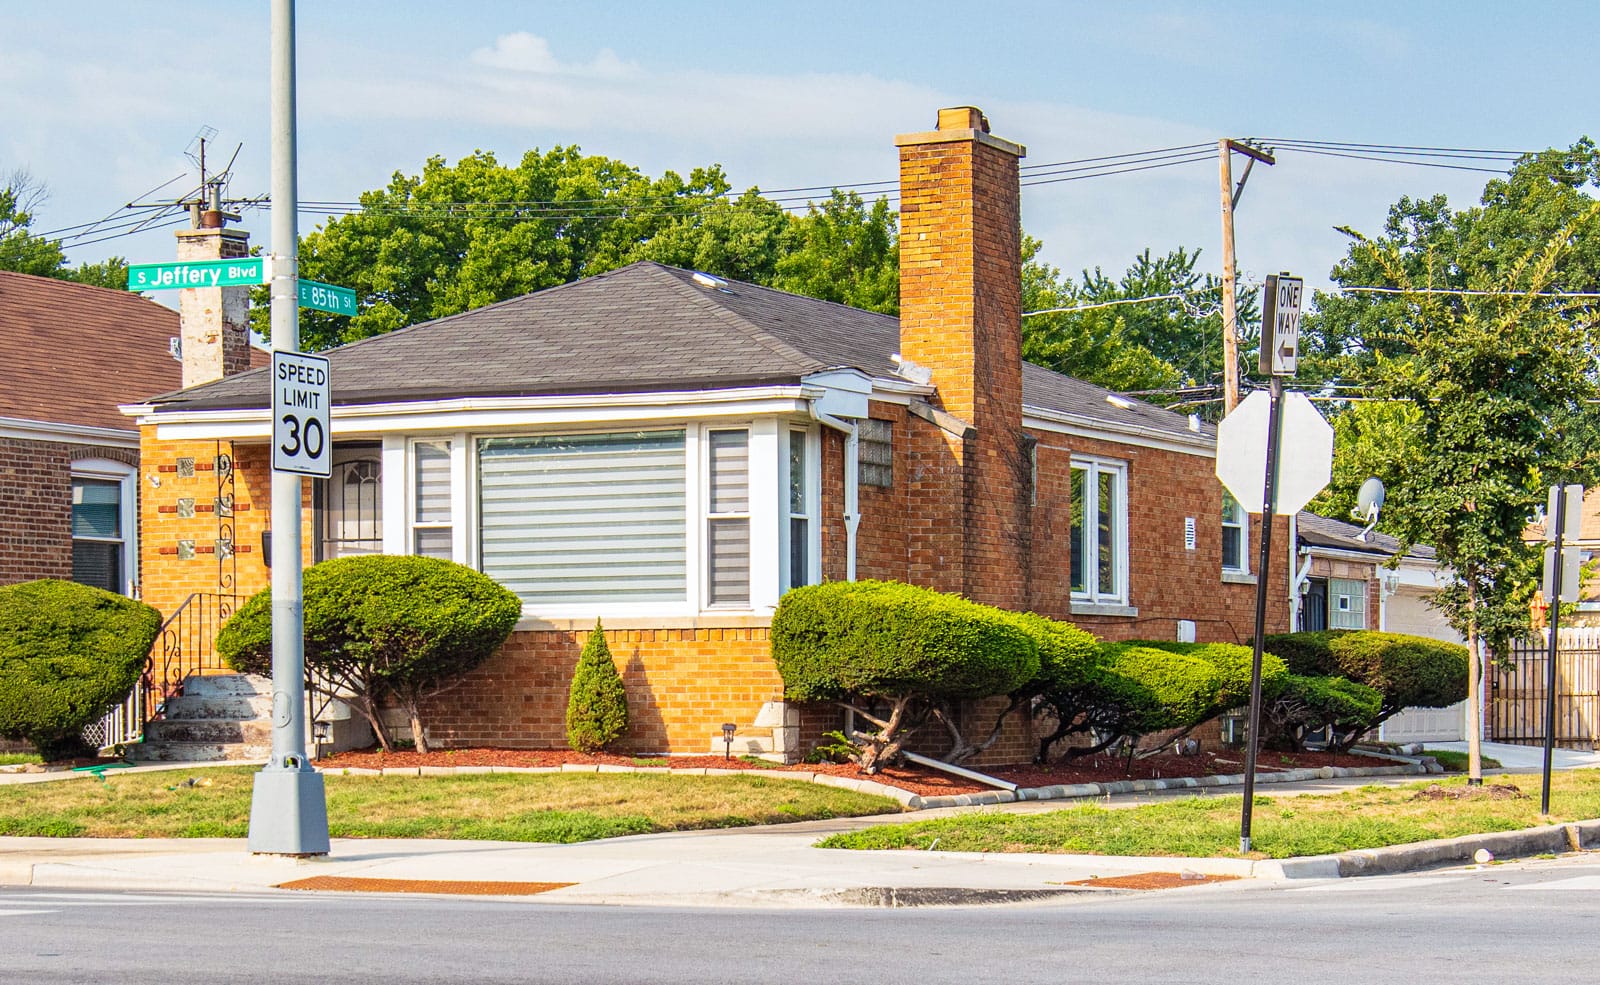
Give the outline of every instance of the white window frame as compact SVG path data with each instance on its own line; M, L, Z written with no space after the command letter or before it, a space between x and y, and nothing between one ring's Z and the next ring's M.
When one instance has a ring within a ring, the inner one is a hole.
M1087 588L1081 591L1069 585L1073 602L1102 606L1125 606L1129 604L1129 529L1128 475L1127 462L1088 456L1072 456L1069 469L1086 471L1083 485L1083 538L1070 544L1074 555L1082 557ZM1098 514L1098 477L1102 474L1113 475L1119 507L1115 515L1112 541L1117 592L1101 591L1098 585L1098 553L1086 549L1086 543L1098 526L1093 520ZM1071 581L1070 565L1067 576Z
M807 520L807 568L805 585L816 584L821 582L820 459L821 451L820 428L814 425L791 423L782 428L783 441L780 448L780 474L779 532L781 547L779 570L780 591L785 591L798 586L791 584L792 552L791 519L801 518ZM803 441L806 473L802 478L806 512L798 515L790 511L789 491L792 478L790 474L790 446L795 441Z
M122 531L122 580L121 594L130 597L139 597L138 511L138 469L134 466L108 459L90 458L73 461L70 466L69 497L72 480L81 479L118 482L119 486L119 520ZM71 535L69 521L69 536L71 540L110 542L104 538L79 538Z
M707 610L726 611L750 611L757 578L753 546L756 508L756 492L751 481L754 468L755 451L749 426L707 425L700 429L699 441L702 449L699 489L702 506L697 520L702 538L700 588L700 607ZM740 521L746 523L747 557L747 598L742 602L712 602L711 566L707 554L711 546L710 530L714 521ZM713 512L710 444L713 433L743 432L745 439L747 497L744 511Z
M593 425L388 435L383 441L385 515L405 517L407 522L385 525L384 551L393 554L412 554L415 483L414 442L450 441L452 456L452 542L455 561L479 570L480 534L478 527L478 443L481 438L612 433L620 431L682 430L685 434L684 473L690 485L685 494L685 597L684 601L597 603L580 606L524 606L524 618L557 620L579 618L683 618L707 614L768 614L775 608L782 589L786 556L787 445L790 421L769 417L694 422L678 420L619 421ZM728 430L747 430L749 437L750 529L750 599L748 605L709 605L706 525L709 518L709 433ZM817 470L821 438L814 427L809 431L812 503L819 501ZM820 521L812 520L812 569L820 581Z
M1248 574L1250 570L1249 543L1250 539L1250 514L1224 489L1223 494L1223 511L1221 525L1223 541L1225 545L1230 530L1239 530L1239 544L1238 565L1230 566L1223 562L1222 571L1235 574ZM1233 502L1235 514L1239 518L1235 521L1230 520L1227 508L1229 502Z
M403 515L405 519L405 541L403 554L416 554L417 530L451 530L451 560L458 560L460 555L459 545L461 540L456 519L460 512L460 497L457 487L457 477L460 444L455 434L411 437L406 446L405 493L406 501ZM417 447L426 444L446 444L450 471L450 516L445 521L420 521L417 516L418 507L417 484L418 480Z

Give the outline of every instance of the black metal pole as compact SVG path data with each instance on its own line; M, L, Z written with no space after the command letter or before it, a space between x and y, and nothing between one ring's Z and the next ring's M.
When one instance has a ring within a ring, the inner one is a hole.
M1547 660L1546 729L1543 756L1541 803L1540 814L1548 817L1549 807L1555 724L1559 614L1561 601L1564 560L1563 556L1567 489L1563 483L1556 486L1554 526L1554 561L1550 588Z
M1276 510L1277 479L1282 426L1283 378L1275 374L1271 381L1265 480L1263 500L1263 524L1260 555L1258 567L1253 650L1240 845L1241 854L1251 851L1251 827L1261 707L1261 680L1265 621L1269 582L1273 523Z

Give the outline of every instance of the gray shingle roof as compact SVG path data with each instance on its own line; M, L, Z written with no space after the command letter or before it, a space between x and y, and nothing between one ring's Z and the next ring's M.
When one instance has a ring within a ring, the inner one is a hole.
M1297 538L1306 545L1370 554L1385 559L1393 556L1400 550L1400 542L1394 537L1375 531L1369 532L1364 540L1360 539L1361 526L1303 511L1296 516ZM1415 545L1404 556L1427 560L1436 560L1436 552L1431 546Z
M895 377L890 355L898 351L898 318L735 281L708 288L690 271L642 261L602 274L330 350L335 406L476 396L515 396L631 392L679 392L799 382L805 376L828 369L854 368L879 379ZM1193 438L1185 417L1134 400L1125 408L1108 403L1104 389L1025 363L1022 395L1027 406ZM156 411L263 408L271 399L266 371L253 371L150 399Z

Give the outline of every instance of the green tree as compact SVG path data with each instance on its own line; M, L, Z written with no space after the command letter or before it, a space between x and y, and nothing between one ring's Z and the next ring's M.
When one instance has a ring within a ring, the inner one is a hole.
M59 277L66 261L59 242L32 234L29 230L34 218L33 212L47 197L47 190L26 171L18 170L5 177L0 183L0 269L38 276Z
M1125 391L1171 391L1181 387L1220 385L1222 331L1217 278L1194 270L1200 253L1179 248L1159 258L1145 249L1115 281L1098 268L1083 271L1078 283L1063 278L1059 270L1037 260L1040 242L1025 236L1023 246L1023 310L1048 313L1031 315L1023 323L1023 353L1029 361L1111 389ZM1258 290L1251 288L1240 293L1241 361L1249 362L1258 338ZM1166 405L1183 401L1187 395L1155 393L1150 398ZM1052 311L1061 308L1083 308L1079 311Z
M587 753L599 751L624 734L628 727L628 710L624 684L617 671L600 623L598 619L582 650L570 685L566 721L568 742L572 749Z
M899 307L899 264L896 214L890 211L886 198L879 198L869 206L858 194L834 189L829 198L809 207L807 214L790 221L772 280L763 282L781 290L877 312L897 315Z
M1360 486L1370 477L1377 477L1384 483L1387 495L1377 526L1381 532L1393 534L1400 530L1398 518L1408 511L1401 475L1422 453L1421 415L1411 403L1375 400L1352 402L1330 420L1336 437L1331 482L1307 507L1313 513L1349 522L1357 503Z
M1359 343L1360 376L1376 397L1406 403L1414 410L1415 451L1393 473L1390 529L1405 545L1429 544L1456 578L1437 598L1437 604L1475 652L1480 639L1496 651L1527 626L1526 600L1538 551L1520 537L1554 481L1587 481L1600 472L1596 446L1596 378L1592 352L1593 301L1550 297L1555 290L1595 289L1592 247L1600 224L1600 202L1553 178L1570 174L1543 154L1524 161L1505 182L1491 182L1482 206L1446 217L1419 237L1407 223L1390 224L1402 234L1371 240L1358 236L1336 276L1362 275L1400 291L1365 303L1383 306L1381 317L1354 304L1341 307ZM1479 676L1469 674L1469 705L1476 707ZM1476 740L1471 749L1472 775L1480 774ZM1552 213L1564 210L1567 220L1552 228ZM1594 156L1590 147L1582 155L1593 175ZM1427 293L1444 285L1467 293ZM1554 191L1526 189L1530 182Z

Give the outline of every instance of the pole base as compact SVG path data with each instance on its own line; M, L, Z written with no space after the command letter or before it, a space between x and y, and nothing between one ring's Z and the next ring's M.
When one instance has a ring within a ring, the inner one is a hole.
M247 848L253 854L304 856L329 854L330 846L324 780L321 774L312 770L276 769L268 767L255 774Z

